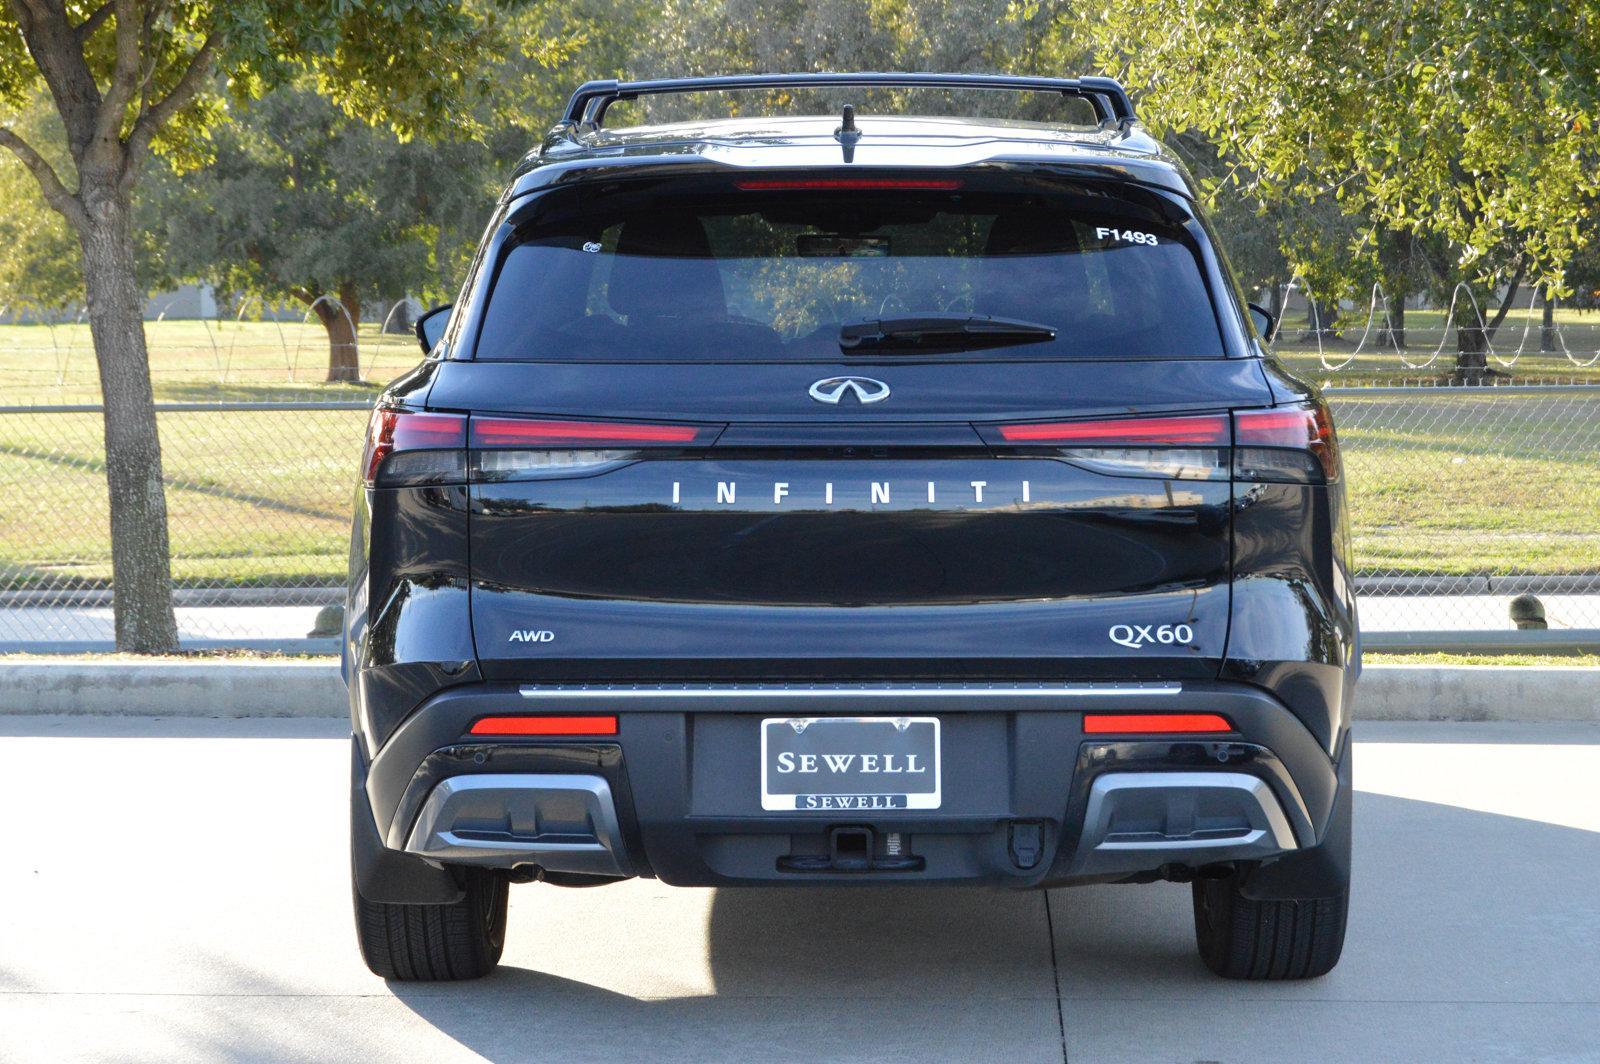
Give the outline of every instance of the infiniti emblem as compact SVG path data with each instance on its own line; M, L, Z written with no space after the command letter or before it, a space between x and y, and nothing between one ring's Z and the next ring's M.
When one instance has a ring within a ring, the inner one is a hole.
M889 397L890 389L886 383L872 378L849 376L821 379L810 386L809 395L816 401L832 405L839 404L846 394L852 392L859 403L866 404L879 402Z

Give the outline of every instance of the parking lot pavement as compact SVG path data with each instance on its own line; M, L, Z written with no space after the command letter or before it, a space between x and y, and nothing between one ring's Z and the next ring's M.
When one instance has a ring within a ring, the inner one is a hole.
M1361 724L1357 768L1357 876L1346 959L1330 977L1305 984L1244 985L1212 979L1194 957L1187 887L1166 884L1025 893L891 889L744 891L676 890L645 881L581 891L529 885L513 891L509 943L501 972L478 984L392 987L366 973L354 949L345 861L346 741L336 721L0 718L0 796L9 842L0 870L0 1061L236 1060L838 1060L1171 1061L1600 1060L1600 725Z

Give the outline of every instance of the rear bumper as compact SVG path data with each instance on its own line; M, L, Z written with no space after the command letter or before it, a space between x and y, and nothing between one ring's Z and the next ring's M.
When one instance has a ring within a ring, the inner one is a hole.
M413 715L367 765L364 790L383 846L434 861L609 876L649 875L677 885L892 881L1043 885L1136 877L1172 866L1195 868L1232 861L1263 861L1319 844L1339 790L1335 764L1305 726L1276 699L1255 687L1214 682L1174 684L634 686L472 685L440 693ZM766 716L939 716L943 730L943 799L939 809L773 813L760 808L759 721ZM481 716L506 713L615 714L619 735L602 740L475 740L468 729ZM1234 735L1193 738L1084 734L1085 712L1159 712L1220 712L1236 725ZM839 828L850 835L851 854L840 859Z

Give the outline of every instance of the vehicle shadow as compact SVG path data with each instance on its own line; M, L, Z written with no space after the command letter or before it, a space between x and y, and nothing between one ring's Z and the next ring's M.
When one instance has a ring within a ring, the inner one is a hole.
M1356 882L1345 959L1330 977L1303 983L1239 983L1215 979L1195 953L1188 886L1173 884L1074 888L1044 895L1030 892L913 889L721 890L710 900L704 948L668 961L710 973L704 990L650 995L605 976L589 982L513 966L474 986L389 985L396 997L437 1029L488 1059L817 1060L1061 1060L1069 1044L1078 1059L1099 1059L1099 1036L1120 1038L1121 1055L1149 1033L1148 1054L1173 1059L1234 1059L1255 1030L1285 1022L1273 1005L1330 1009L1352 1058L1383 1059L1407 1030L1414 1040L1430 1009L1453 1004L1584 1007L1527 1035L1529 1054L1578 1050L1600 1039L1600 941L1600 901L1591 880L1600 863L1600 833L1424 801L1357 793ZM1467 1042L1491 1017L1437 1031L1439 1058L1473 1052ZM1219 1026L1191 1012L1220 1005L1257 1007ZM589 917L603 925L609 917L605 889L587 892ZM1142 1008L1170 1010L1196 1021L1177 1029ZM1373 1017L1373 1003L1402 1006ZM574 925L574 940L593 933Z
M723 889L711 894L703 940L683 938L682 970L663 980L679 989L664 996L635 985L624 993L522 967L506 966L478 984L451 986L390 983L390 990L419 1016L489 1060L691 1061L756 1059L777 1061L950 1059L1059 1062L1062 1049L1043 894L915 888ZM602 921L607 888L584 892L596 919ZM632 967L632 959L617 957L617 969Z

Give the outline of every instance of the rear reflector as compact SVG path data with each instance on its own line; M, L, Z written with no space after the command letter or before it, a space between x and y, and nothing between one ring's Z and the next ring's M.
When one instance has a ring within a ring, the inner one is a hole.
M1001 440L1014 443L1051 444L1098 444L1121 443L1152 445L1189 445L1204 444L1225 446L1229 443L1227 419L1222 415L1189 416L1014 424L999 426Z
M1088 734L1162 733L1168 734L1232 732L1233 728L1227 718L1214 714L1138 713L1134 714L1086 714L1083 720L1083 731Z
M618 732L618 721L616 716L497 716L481 718L470 727L471 735L516 736L615 736Z
M737 189L749 191L782 190L923 190L940 191L955 190L962 187L963 182L958 179L884 178L850 178L844 179L808 178L804 179L742 179L735 182Z
M690 444L709 431L698 426L657 424L542 420L474 417L471 422L471 442L473 447L591 447L612 444Z

